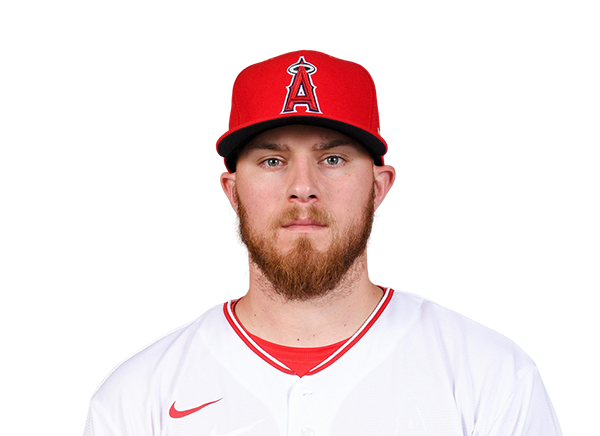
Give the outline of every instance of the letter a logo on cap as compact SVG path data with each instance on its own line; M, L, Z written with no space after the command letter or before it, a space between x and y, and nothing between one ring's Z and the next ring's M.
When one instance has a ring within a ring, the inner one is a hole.
M310 76L317 71L315 66L305 61L304 56L300 56L298 62L293 64L288 67L287 72L293 76L290 85L287 86L287 94L283 109L281 113L285 113L296 112L296 106L302 105L306 107L306 112L313 113L322 113L319 106L316 94L316 88L313 83Z

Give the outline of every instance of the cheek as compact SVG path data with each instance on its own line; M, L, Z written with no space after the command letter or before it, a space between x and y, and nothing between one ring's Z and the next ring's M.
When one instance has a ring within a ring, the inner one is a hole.
M254 226L264 226L274 214L275 209L273 200L278 197L271 191L264 186L255 186L241 185L244 187L238 187L238 200L242 203L247 216L246 217L249 223Z
M366 203L369 196L369 192L365 191L363 187L359 188L354 187L354 189L338 189L332 191L332 195L325 208L334 215L338 225L342 228L353 225L363 216Z

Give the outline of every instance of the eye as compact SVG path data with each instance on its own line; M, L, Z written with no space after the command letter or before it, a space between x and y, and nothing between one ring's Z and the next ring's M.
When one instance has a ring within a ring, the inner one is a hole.
M280 165L281 163L280 159L274 158L269 158L264 161L262 163L268 167L276 167Z
M339 165L344 162L344 159L339 156L330 156L326 158L325 157L324 162L328 165L335 166Z

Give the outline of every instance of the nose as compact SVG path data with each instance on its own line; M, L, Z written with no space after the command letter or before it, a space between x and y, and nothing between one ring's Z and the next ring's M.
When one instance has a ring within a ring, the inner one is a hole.
M296 161L290 168L288 172L289 180L288 179L287 197L290 202L299 203L307 203L311 204L316 202L320 199L320 194L317 181L317 169L310 165L309 160L302 160L300 161Z

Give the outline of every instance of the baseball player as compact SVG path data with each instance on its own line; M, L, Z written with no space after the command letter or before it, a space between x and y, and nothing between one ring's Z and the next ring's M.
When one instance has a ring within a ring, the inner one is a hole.
M372 435L483 436L560 436L560 427L534 362L511 341L495 332L423 298L372 284L368 275L366 249L374 213L394 183L395 171L382 160L388 146L380 134L375 86L368 72L360 65L313 51L294 51L251 66L240 73L234 84L229 131L218 140L217 149L228 170L221 177L221 185L239 219L239 233L249 252L249 288L245 296L209 310L194 321L160 339L117 367L98 389L91 400L85 436L181 435L332 436Z

